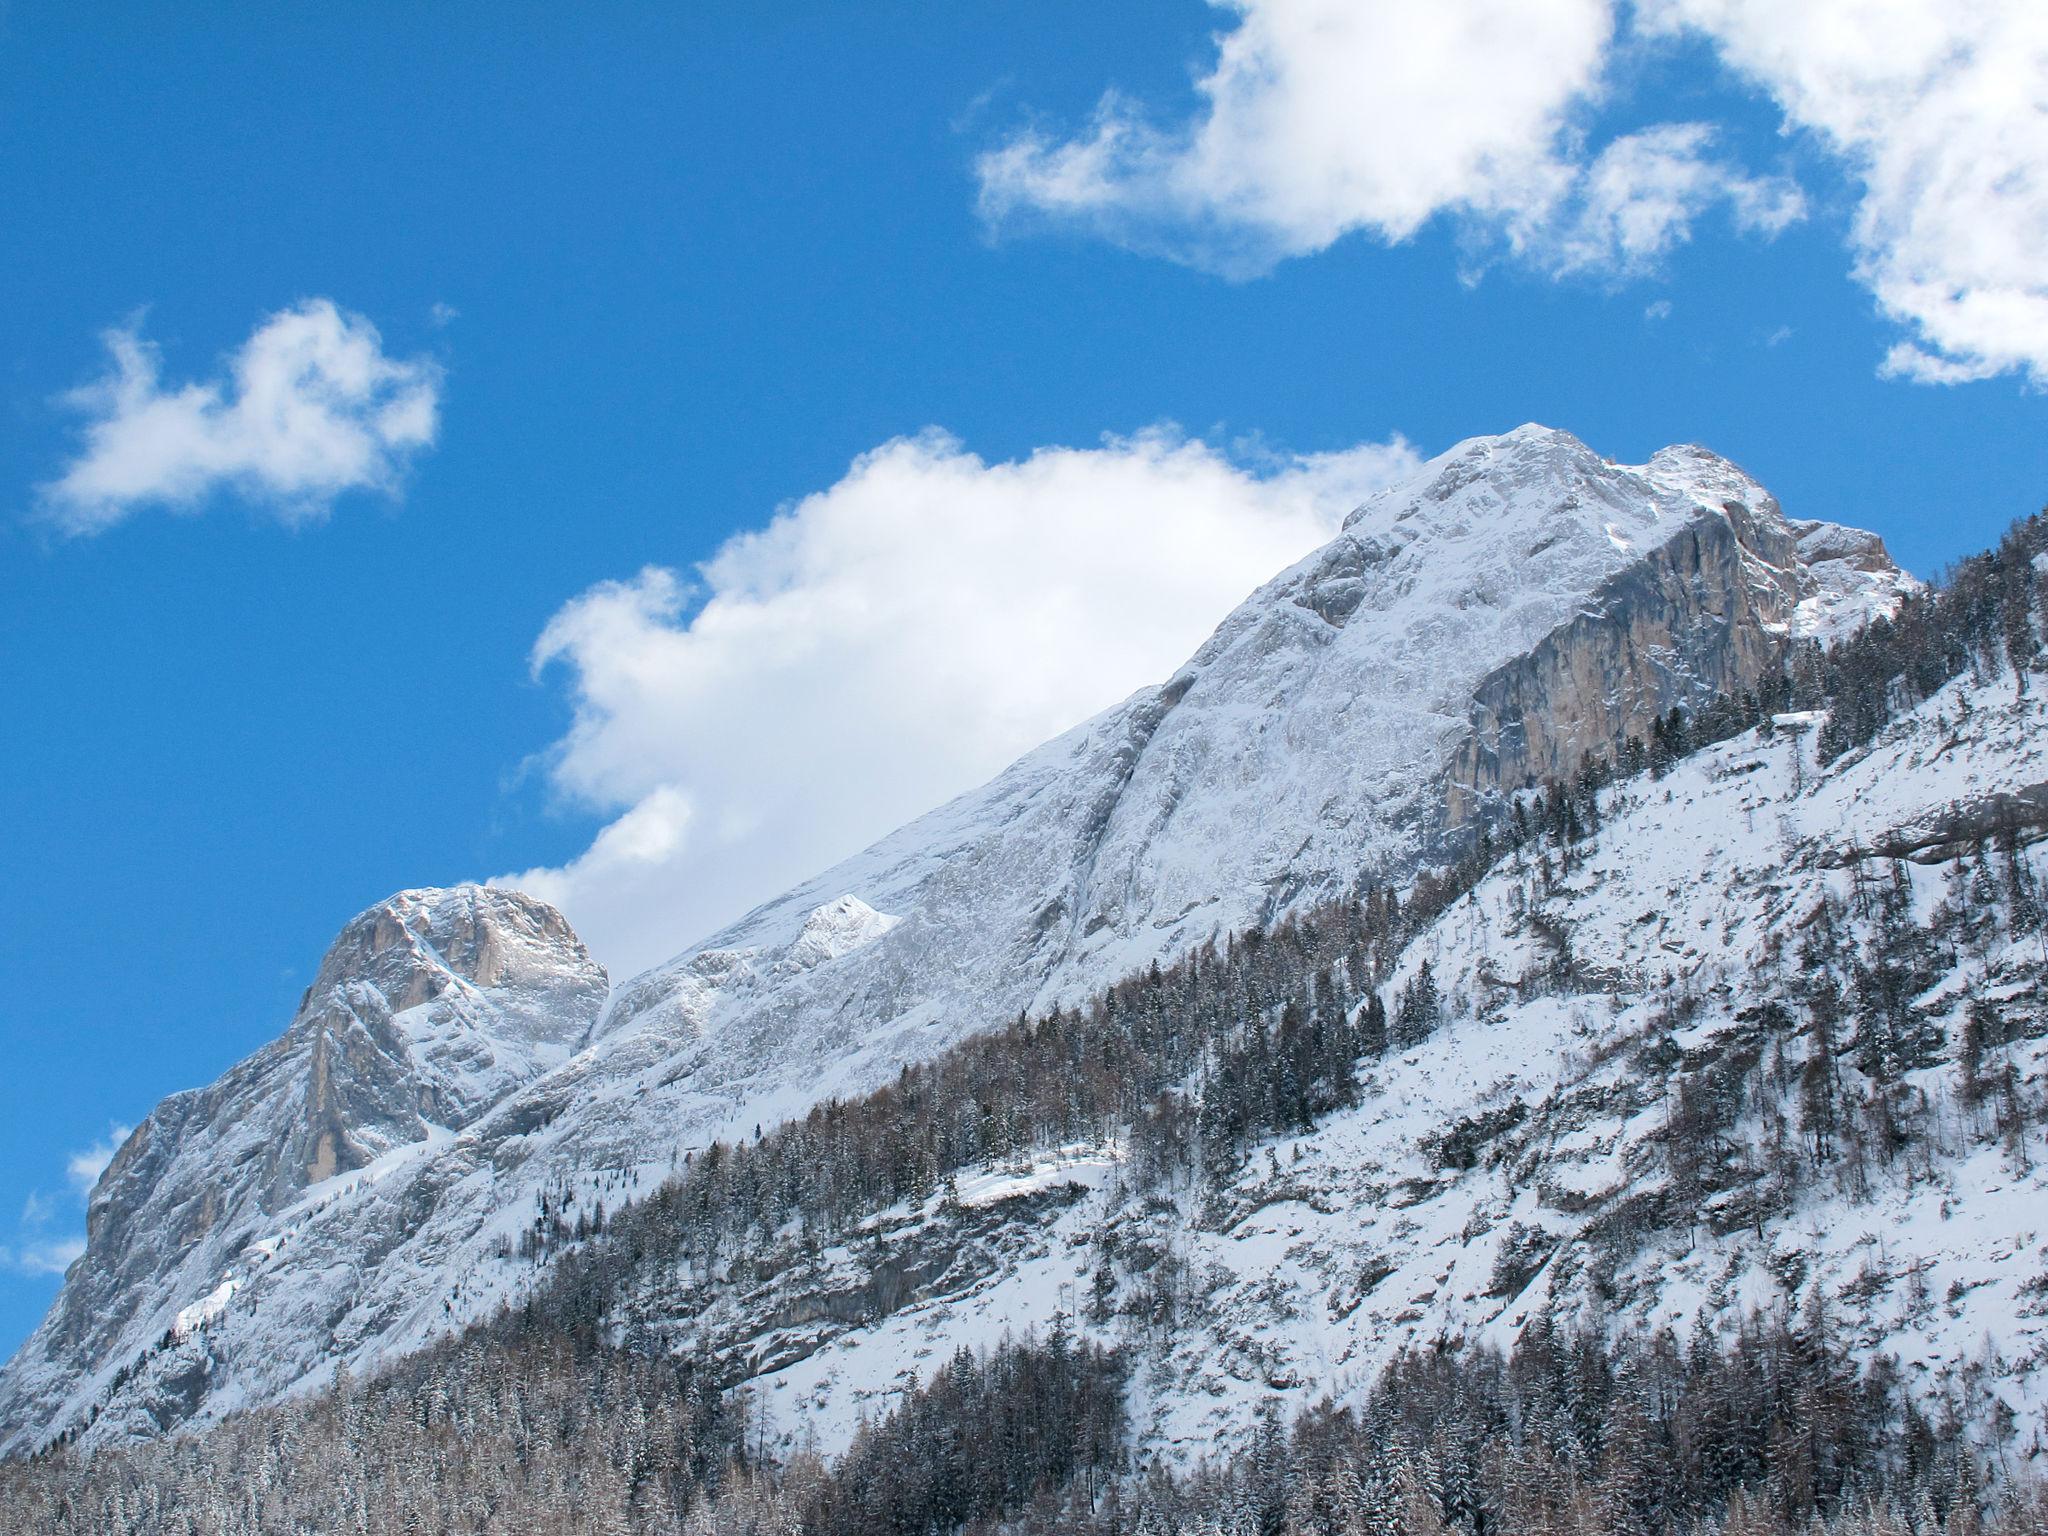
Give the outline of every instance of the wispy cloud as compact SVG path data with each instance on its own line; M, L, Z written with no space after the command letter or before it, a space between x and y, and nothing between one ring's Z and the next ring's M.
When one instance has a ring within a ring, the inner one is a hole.
M85 1250L85 1238L76 1231L91 1190L133 1128L119 1124L111 1125L106 1137L66 1156L64 1169L67 1191L59 1196L31 1189L17 1221L16 1240L10 1245L0 1245L0 1265L29 1276L62 1275Z
M66 1164L66 1175L73 1189L81 1200L86 1196L132 1132L133 1127L117 1124L112 1126L104 1139L69 1155Z
M21 1273L37 1276L53 1275L60 1276L85 1252L86 1244L83 1238L74 1236L60 1239L28 1241L9 1249L1 1250L9 1267Z
M57 478L39 488L43 511L56 526L70 534L95 534L152 505L190 512L225 491L290 523L321 518L342 493L361 490L395 495L412 455L432 444L437 434L441 371L429 358L389 358L374 325L324 299L312 299L266 318L213 378L167 386L158 349L142 337L140 317L103 334L110 367L100 378L65 395L64 404L83 418L81 451Z

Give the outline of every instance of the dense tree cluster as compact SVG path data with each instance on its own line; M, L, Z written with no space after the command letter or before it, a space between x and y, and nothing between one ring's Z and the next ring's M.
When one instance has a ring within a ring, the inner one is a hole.
M1121 1466L1124 1430L1122 1366L1114 1356L1064 1337L1008 1342L982 1355L962 1353L868 1428L830 1471L808 1454L771 1469L747 1445L752 1406L745 1392L722 1392L693 1364L537 1337L510 1344L476 1335L437 1347L368 1382L343 1381L314 1398L237 1416L199 1435L166 1437L85 1456L70 1448L0 1465L0 1536L242 1536L310 1532L621 1536L641 1532L871 1533L944 1530L1022 1506L1048 1489L1098 1490Z
M199 1436L165 1436L88 1457L65 1447L30 1461L0 1463L0 1531L194 1536L263 1531L389 1532L578 1531L670 1529L693 1495L744 1458L744 1406L688 1361L580 1349L564 1338L535 1337L513 1345L473 1337L433 1347L369 1381L344 1381L308 1400L239 1416Z
M1877 620L1829 652L1824 660L1804 659L1795 678L1802 707L1822 707L1829 713L1818 740L1823 761L1871 741L1885 724L1966 672L1993 677L2009 667L2021 693L2040 648L2037 613L2041 575L2034 562L2048 549L2048 512L2014 523L1995 549L1963 560L1938 585L1907 598L1892 618Z
M1815 1536L2032 1536L2048 1526L2048 1496L2021 1478L1990 1481L1953 1421L1931 1420L1912 1404L1893 1367L1854 1368L1817 1302L1791 1323L1758 1319L1723 1345L1702 1329L1683 1345L1673 1336L1561 1334L1539 1318L1507 1356L1485 1347L1399 1358L1358 1408L1310 1412L1289 1430L1270 1419L1247 1452L1177 1474L1158 1468L1089 1503L1075 1496L1003 1527L1019 1536L1623 1536Z
M1312 1410L1291 1426L1270 1415L1245 1451L1183 1468L1130 1465L1124 1447L1123 1368L1116 1356L1054 1336L957 1356L858 1435L834 1466L805 1451L776 1466L749 1450L747 1396L714 1392L690 1366L537 1340L516 1347L475 1339L436 1349L369 1383L343 1383L316 1398L239 1416L199 1435L0 1465L0 1533L184 1536L301 1532L683 1533L687 1536L884 1536L964 1530L982 1536L1793 1536L2031 1536L2048 1527L2048 1496L2013 1469L1983 1465L1954 1416L1927 1417L1884 1361L1859 1372L1816 1297L1795 1318L1755 1319L1733 1339L1558 1332L1539 1317L1508 1355L1483 1347L1400 1357L1356 1408Z

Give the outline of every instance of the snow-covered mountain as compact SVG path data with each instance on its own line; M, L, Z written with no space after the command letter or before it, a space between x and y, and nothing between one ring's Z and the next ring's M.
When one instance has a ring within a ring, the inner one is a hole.
M265 1264L290 1264L279 1237L295 1220L373 1185L393 1163L442 1145L514 1090L562 1064L587 1036L607 997L607 977L557 912L527 896L472 886L453 891L404 891L360 914L336 937L287 1032L204 1089L175 1094L158 1105L125 1141L90 1193L87 1256L73 1265L51 1314L7 1371L10 1395L36 1364L84 1363L97 1374L135 1359L142 1340L182 1341L218 1315Z
M93 1196L91 1236L50 1317L0 1376L0 1445L17 1450L82 1425L95 1440L206 1418L375 1363L491 1311L535 1280L515 1246L543 1200L623 1198L647 1189L714 1136L782 1119L829 1096L863 1091L1004 1017L1078 999L1149 963L1372 879L1397 879L1460 847L1498 797L1646 733L1664 711L1755 686L1797 637L1833 637L1891 609L1910 586L1871 534L1787 520L1768 493L1728 462L1697 448L1667 449L1640 467L1611 465L1566 433L1527 427L1460 445L1353 513L1338 538L1256 591L1177 674L1030 754L999 776L604 998L604 979L556 914L522 897L472 889L398 896L348 926L287 1035L206 1090L166 1100L120 1152Z

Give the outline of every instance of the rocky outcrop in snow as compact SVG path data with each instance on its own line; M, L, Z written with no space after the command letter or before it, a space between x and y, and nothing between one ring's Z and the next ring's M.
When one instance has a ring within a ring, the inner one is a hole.
M1828 524L1789 524L1770 494L1723 460L1697 447L1664 449L1641 471L1606 471L1599 489L1612 496L1617 476L1641 475L1632 503L1653 505L1669 497L1703 507L1718 501L1720 514L1689 518L1681 532L1646 550L1641 560L1603 581L1588 604L1529 651L1486 676L1473 692L1469 728L1450 766L1447 811L1457 825L1503 793L1575 774L1587 753L1613 761L1620 744L1632 737L1647 741L1657 719L1676 707L1690 714L1719 696L1740 696L1783 667L1789 644L1836 639L1892 606L1915 584L1893 565L1876 535ZM1605 528L1618 547L1634 541L1624 507Z

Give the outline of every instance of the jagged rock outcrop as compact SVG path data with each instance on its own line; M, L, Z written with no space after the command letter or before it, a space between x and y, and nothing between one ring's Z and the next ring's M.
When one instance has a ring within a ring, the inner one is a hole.
M226 1307L240 1286L235 1264L278 1262L272 1230L299 1201L343 1198L352 1179L375 1178L383 1161L445 1142L491 1106L568 1058L593 1025L607 995L608 979L557 911L520 893L469 887L402 892L358 915L336 937L285 1034L204 1089L174 1094L156 1107L121 1145L89 1197L87 1251L71 1268L55 1308L8 1373L12 1389L40 1358L98 1373L145 1337L176 1342ZM160 1408L173 1417L181 1407L174 1390Z
M1911 588L1876 536L1834 525L1786 522L1775 499L1727 463L1696 447L1666 449L1647 465L1644 477L1685 483L1705 500L1724 492L1720 516L1704 516L1599 586L1586 607L1529 651L1486 676L1472 692L1471 725L1448 770L1447 818L1455 828L1504 793L1575 774L1587 753L1614 762L1628 738L1647 741L1657 720L1675 707L1692 714L1719 696L1740 696L1783 669L1793 643L1829 641Z
M0 1379L0 1444L18 1447L96 1415L90 1434L105 1437L280 1394L409 1348L515 1298L534 1276L514 1245L545 1199L617 1200L651 1188L697 1146L875 1085L994 1021L1087 996L1109 981L1305 902L1411 874L1459 834L1445 814L1447 781L1491 789L1625 730L1645 709L1724 679L1752 680L1792 633L1825 633L1888 610L1908 583L1868 534L1786 522L1763 488L1703 449L1666 450L1643 467L1612 466L1570 435L1534 426L1461 444L1354 512L1337 538L1251 595L1173 677L1038 749L998 776L619 989L595 1024L594 992L562 981L560 1028L518 1011L537 1051L503 1092L465 1070L469 1040L424 1028L440 1001L395 980L373 985L390 1016L341 985L315 998L288 1040L228 1075L255 1073L278 1106L255 1145L172 1137L192 1163L135 1184L188 1194L118 1198L135 1231L229 1233L123 1269L90 1252L47 1323ZM332 1156L332 1168L371 1166L264 1224L228 1214L269 1209ZM239 1169L233 1201L208 1210L200 1166ZM165 1344L167 1321L197 1306L207 1317ZM477 956L510 953L495 936Z

